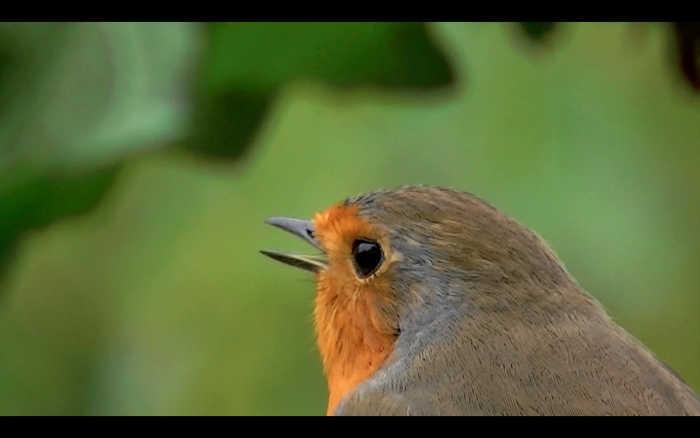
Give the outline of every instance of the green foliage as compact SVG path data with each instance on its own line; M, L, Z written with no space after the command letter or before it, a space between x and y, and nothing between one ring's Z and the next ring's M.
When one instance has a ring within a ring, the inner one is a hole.
M89 210L108 188L121 162L143 152L161 148L181 136L189 122L189 103L179 95L186 95L189 77L181 73L192 60L195 35L187 25L159 23L1 23L0 31L0 122L0 261L8 262L24 232Z
M557 23L553 22L521 22L521 26L527 35L532 38L536 40L541 40L551 34L555 29Z
M700 22L676 22L671 26L675 36L677 49L676 54L677 62L681 73L691 87L697 91L700 91Z
M314 23L217 23L210 25L211 44L204 81L212 92L234 89L261 92L272 92L289 81L300 78L316 79L343 86L371 85L410 88L443 87L453 80L448 64L429 40L421 23Z
M453 75L447 63L429 39L422 23L211 23L207 30L210 43L204 56L204 67L196 137L189 144L191 149L219 157L240 158L260 124L274 92L291 81L299 79L317 80L338 86L372 86L399 89L432 89L444 87L452 83Z
M47 226L57 220L86 212L94 206L111 183L116 175L116 168L107 168L88 175L72 176L55 176L43 175L24 181L21 177L7 178L13 184L0 187L0 235L0 270L10 261L18 243L18 239L24 231Z

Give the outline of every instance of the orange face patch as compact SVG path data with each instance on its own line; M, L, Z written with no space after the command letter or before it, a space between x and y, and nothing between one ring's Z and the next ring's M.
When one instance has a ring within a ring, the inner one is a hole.
M330 267L317 275L317 291L314 316L318 344L328 381L329 391L328 415L330 415L342 398L355 388L359 383L373 374L385 361L392 351L398 322L389 276L385 275L389 265L397 259L390 247L387 232L358 216L356 206L337 205L317 214L313 220L315 228L314 236L327 253ZM379 243L384 253L384 261L374 274L366 278L359 278L355 271L352 250L354 241L359 238L372 240Z

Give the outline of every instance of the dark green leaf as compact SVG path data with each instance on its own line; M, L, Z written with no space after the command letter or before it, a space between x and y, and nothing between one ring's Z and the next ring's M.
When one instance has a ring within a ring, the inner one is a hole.
M555 30L557 23L555 22L521 22L520 25L525 33L532 39L539 41L542 41L550 35Z
M6 178L0 187L0 252L0 274L4 265L7 265L22 235L26 231L43 227L59 219L86 212L96 204L113 180L118 169L114 167L87 175L75 176L25 178L17 177Z
M195 123L196 129L192 146L196 151L215 158L226 158L239 159L246 151L264 118L269 102L269 95L265 93L248 93L241 91L229 91L201 100L199 109L195 114Z
M700 91L700 22L673 22L672 27L676 40L677 50L678 68L688 84L696 91Z
M204 73L196 126L197 133L187 147L210 155L238 158L243 155L263 117L270 100L277 89L289 81L302 78L317 80L339 86L371 86L398 89L433 89L451 85L454 79L450 66L429 39L424 24L407 22L393 23L209 23L209 45L204 64Z
M399 87L426 88L444 87L452 83L453 75L448 64L429 39L421 23L216 23L211 26L209 55L208 53L205 83L208 91L244 90L250 92L271 92L288 81L299 78L311 78L339 85L373 85Z

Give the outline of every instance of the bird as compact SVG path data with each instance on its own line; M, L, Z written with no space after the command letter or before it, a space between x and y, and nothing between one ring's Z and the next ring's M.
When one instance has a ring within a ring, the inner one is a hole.
M414 185L374 191L352 197L314 215L312 220L272 216L265 222L300 237L321 253L312 256L269 250L260 251L270 258L313 274L315 278L314 329L328 387L327 416L575 416L615 416L700 415L700 398L684 380L627 331L614 322L599 302L581 287L547 243L539 235L471 193L445 187Z

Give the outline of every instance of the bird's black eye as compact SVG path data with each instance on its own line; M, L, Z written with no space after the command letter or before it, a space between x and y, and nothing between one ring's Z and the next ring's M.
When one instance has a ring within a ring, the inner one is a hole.
M353 244L352 253L355 267L357 274L360 278L364 278L372 274L381 264L383 260L383 253L379 244L373 241L362 239L357 239Z

